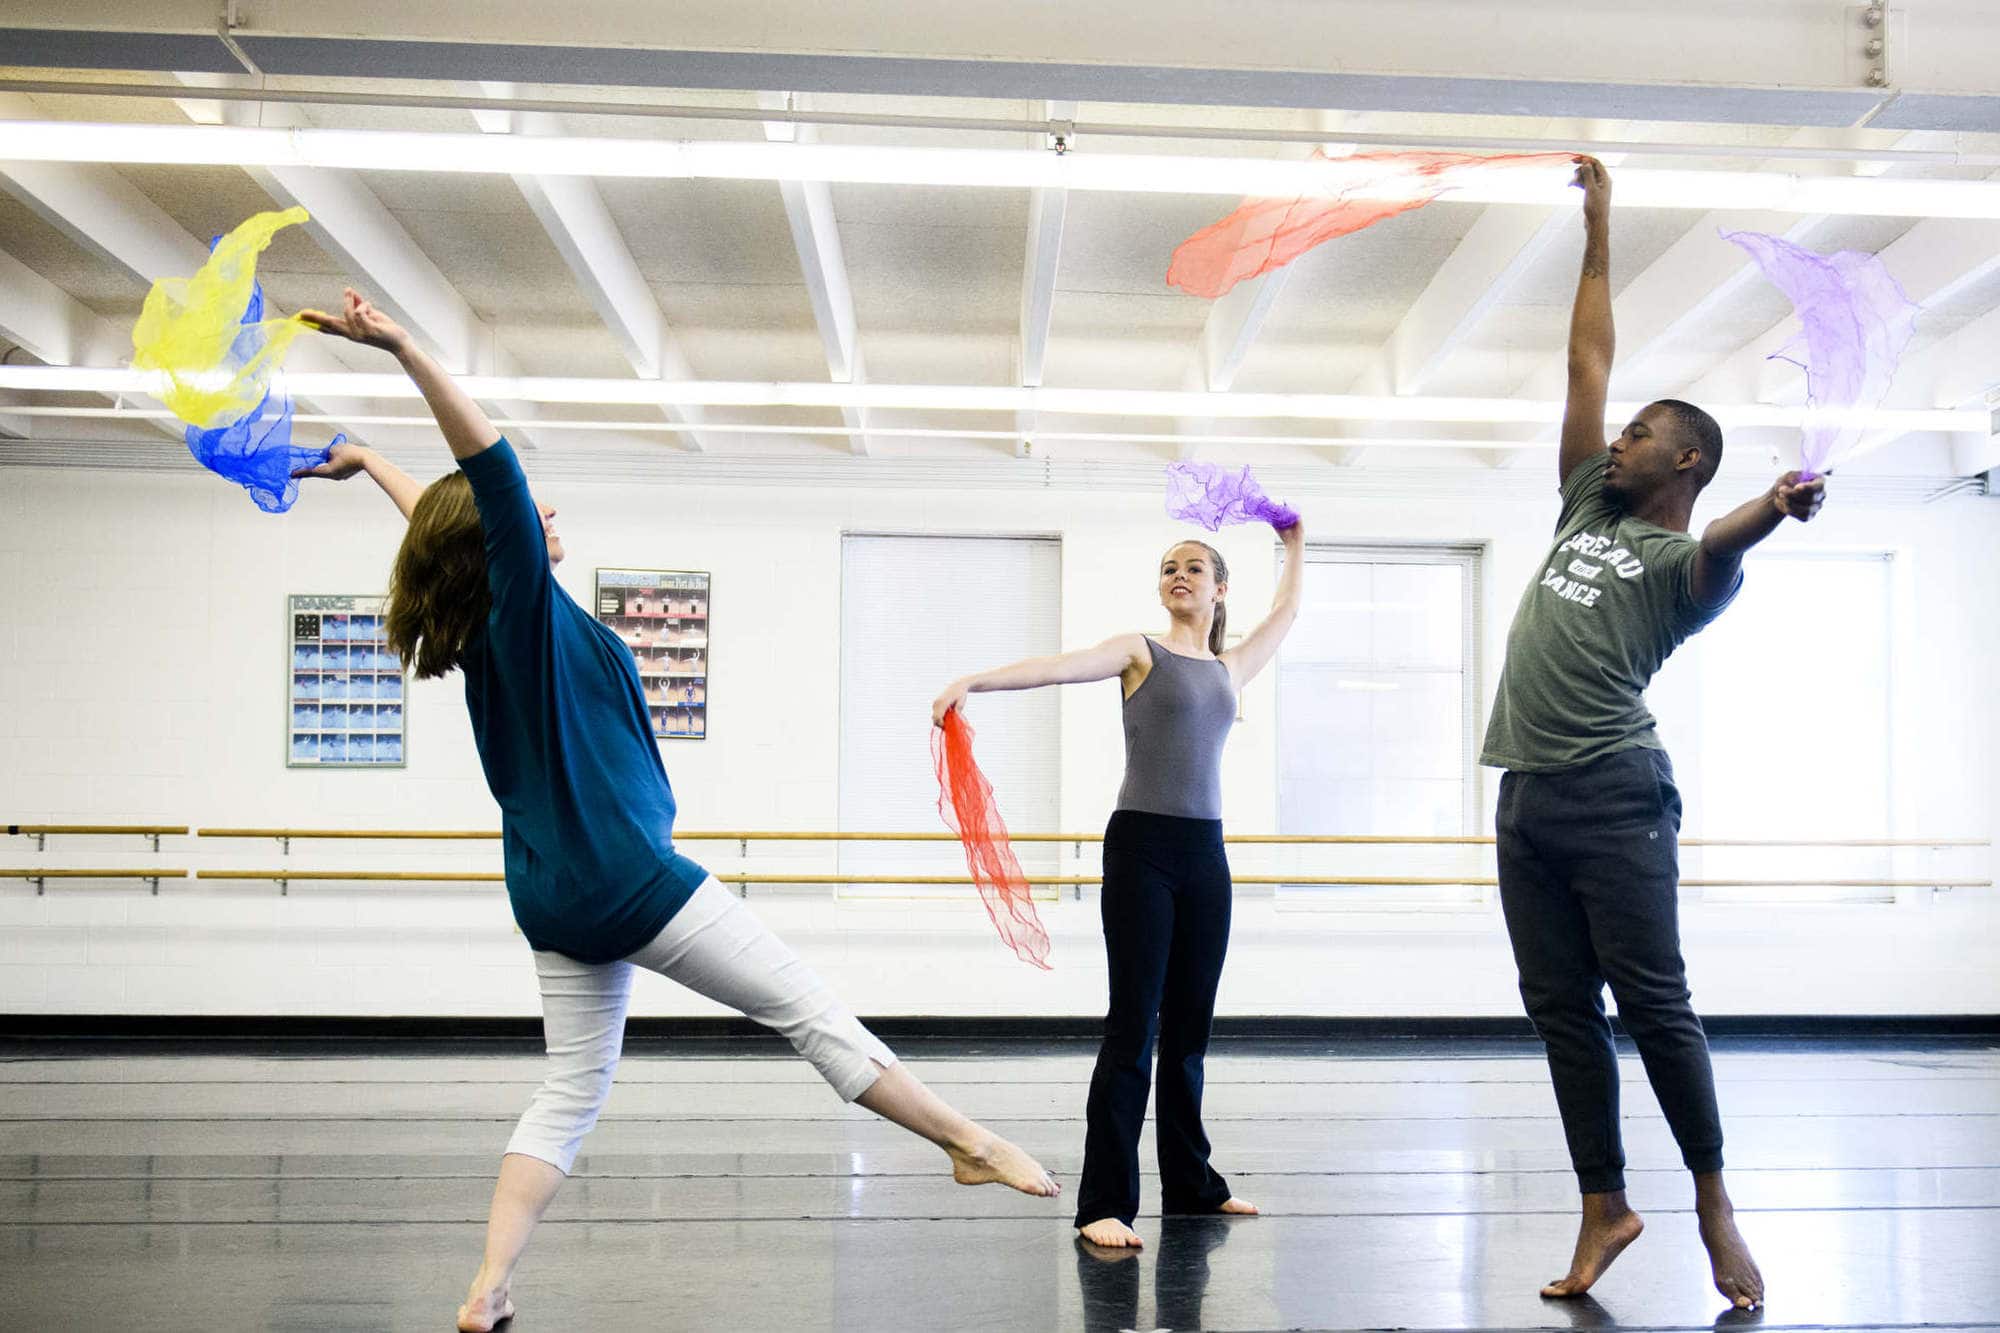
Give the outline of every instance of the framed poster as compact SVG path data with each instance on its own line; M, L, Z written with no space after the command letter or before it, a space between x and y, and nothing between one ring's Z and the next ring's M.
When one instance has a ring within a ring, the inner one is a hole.
M290 596L289 603L287 767L401 767L405 765L405 679L401 664L387 643L384 616L386 596Z
M706 696L709 650L710 578L707 572L599 568L595 572L596 615L633 651L656 738L703 739L706 735Z

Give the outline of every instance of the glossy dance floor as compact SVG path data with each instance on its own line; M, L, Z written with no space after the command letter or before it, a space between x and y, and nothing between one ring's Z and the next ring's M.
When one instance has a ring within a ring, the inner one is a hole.
M1210 1058L1207 1103L1218 1165L1267 1215L1241 1221L1140 1217L1144 1253L1112 1260L1079 1249L1064 1201L953 1186L936 1151L835 1100L802 1062L760 1045L752 1055L634 1053L573 1178L536 1238L516 1284L517 1330L741 1330L1509 1328L1968 1328L2000 1326L2000 1043L1717 1043L1738 1217L1772 1293L1762 1315L1739 1319L1710 1287L1685 1175L1635 1060L1625 1061L1631 1196L1649 1229L1585 1302L1543 1302L1535 1288L1565 1268L1576 1200L1542 1063L1532 1047L1492 1042L1227 1043ZM23 1045L0 1051L0 1329L444 1329L475 1263L496 1158L540 1068L532 1056L100 1056ZM904 1045L911 1066L948 1098L1034 1151L1074 1190L1091 1053L1079 1046Z

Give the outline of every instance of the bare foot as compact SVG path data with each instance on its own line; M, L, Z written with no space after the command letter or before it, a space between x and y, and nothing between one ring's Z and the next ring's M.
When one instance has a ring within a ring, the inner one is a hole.
M1233 1215L1254 1216L1259 1215L1260 1210L1256 1205L1232 1196L1221 1205L1217 1211L1224 1214Z
M1038 1162L1007 1140L990 1135L975 1149L969 1152L947 1147L953 1166L954 1181L967 1186L998 1182L1027 1194L1040 1197L1055 1197L1061 1193L1061 1186Z
M515 1308L505 1286L490 1288L482 1280L483 1272L474 1282L466 1301L457 1310L457 1328L463 1333L487 1333L514 1316Z
M1618 1257L1644 1231L1642 1219L1626 1205L1623 1190L1611 1193L1585 1195L1582 1221L1571 1266L1567 1275L1541 1288L1540 1294L1545 1297L1566 1298L1579 1296L1588 1291Z
M1713 1280L1717 1290L1731 1301L1734 1308L1740 1310L1756 1310L1763 1304L1764 1288L1762 1276L1734 1222L1733 1209L1726 1204L1718 1210L1701 1210L1699 1216L1700 1235L1711 1259Z
M1079 1228L1079 1233L1083 1239L1095 1245L1111 1248L1142 1249L1143 1243L1137 1232L1117 1218L1103 1218Z

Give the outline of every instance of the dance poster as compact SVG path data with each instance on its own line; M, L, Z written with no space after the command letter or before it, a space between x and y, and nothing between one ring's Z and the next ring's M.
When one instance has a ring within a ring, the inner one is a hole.
M289 599L288 716L287 766L315 768L403 767L405 763L405 679L401 664L386 642L383 596L292 595Z
M702 572L598 568L596 572L595 601L597 617L633 651L656 738L699 739L705 738L709 647L710 575Z

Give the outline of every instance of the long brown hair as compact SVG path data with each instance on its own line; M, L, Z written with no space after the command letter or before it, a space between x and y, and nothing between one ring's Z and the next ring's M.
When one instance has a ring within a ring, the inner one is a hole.
M392 568L386 618L387 640L406 668L413 667L416 678L441 677L462 664L470 639L486 620L491 604L483 529L467 477L455 471L428 486L414 507Z
M1220 656L1224 649L1227 612L1225 600L1218 600L1213 605L1213 619L1208 638L1208 647L1213 654ZM1229 577L1226 561L1219 551L1205 543L1195 539L1176 543L1169 551L1184 545L1195 545L1204 550L1208 556L1214 581L1219 585L1226 585Z

